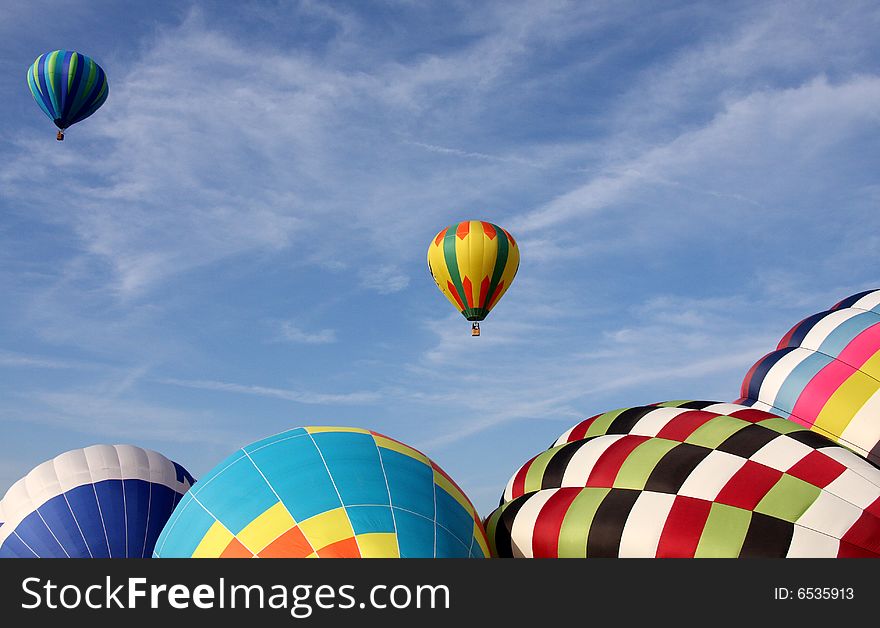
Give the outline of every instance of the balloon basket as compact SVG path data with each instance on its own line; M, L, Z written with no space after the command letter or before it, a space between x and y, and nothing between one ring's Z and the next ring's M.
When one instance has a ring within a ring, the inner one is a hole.
M56 138L59 141L63 141L64 139L64 132L62 131L58 131Z
M476 337L480 336L480 328L479 323L476 322L472 324L471 336Z

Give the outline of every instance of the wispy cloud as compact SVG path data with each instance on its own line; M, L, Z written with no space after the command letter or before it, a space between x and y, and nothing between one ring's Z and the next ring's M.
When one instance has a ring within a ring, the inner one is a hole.
M280 338L284 341L303 344L316 345L333 343L337 341L335 329L322 329L315 331L308 331L304 330L292 321L283 321L280 326Z
M486 430L523 421L539 420L558 424L560 431L593 413L611 410L621 404L599 405L598 400L610 397L610 393L628 391L633 394L624 405L635 405L669 400L664 396L647 397L645 391L663 384L672 384L685 394L668 398L688 398L696 396L684 393L685 382L698 380L739 369L753 361L757 346L736 353L720 355L697 354L693 356L680 355L684 362L676 364L675 356L667 352L661 364L654 363L633 367L629 359L621 356L610 356L604 360L582 361L569 359L556 368L545 371L542 377L530 370L531 378L516 379L520 387L517 395L505 394L503 409L498 409L502 399L491 395L483 395L480 404L467 409L468 421L457 425L454 430L429 439L420 445L429 450L452 445ZM700 387L689 384L687 390L695 390ZM719 400L730 401L725 396ZM701 398L708 395L696 395Z
M512 228L525 233L547 228L609 208L619 207L620 202L636 194L648 194L652 188L678 183L679 179L692 182L698 174L721 171L749 157L749 169L770 168L781 160L793 158L802 161L858 132L864 124L878 125L880 119L870 105L880 96L880 77L860 76L835 85L822 76L795 88L754 92L727 104L723 111L704 127L686 132L664 144L650 149L625 164L614 166L610 172L595 177L584 184L559 196L523 216L512 224ZM759 201L709 188L699 191L736 201L741 199L752 205ZM684 190L698 190L691 182ZM751 191L751 195L762 192L759 188Z
M405 140L406 144L421 148L433 153L468 159L473 159L499 163L504 164L517 164L539 169L560 168L557 164L548 163L513 155L509 156L499 155L493 155L485 153L465 150L410 140ZM570 169L564 168L564 170L575 172L584 170L582 169Z
M87 369L106 368L106 366L88 362L22 354L0 350L0 367L21 368L52 369Z
M269 397L307 404L332 404L337 405L374 403L382 398L377 392L365 391L346 393L321 393L274 388L256 385L247 385L225 382L205 380L186 380L170 378L162 378L155 381L163 384L195 389Z
M617 328L606 329L586 342L580 338L581 349L563 348L567 339L551 324L512 331L510 325L500 324L499 335L541 348L530 359L499 344L479 346L469 337L457 340L447 326L436 325L438 344L424 355L422 364L413 366L432 386L435 395L411 401L455 407L455 414L468 420L449 423L449 429L426 439L421 445L430 449L449 446L484 431L520 421L549 421L564 427L594 412L609 410L618 405L658 402L669 398L703 397L727 400L735 398L743 373L775 341L771 332L757 333L743 314L756 304L744 296L696 298L667 295L650 298L622 314ZM455 377L450 376L447 368L437 369L439 365L455 367Z
M0 412L7 421L32 425L37 424L87 434L98 442L176 442L221 444L229 442L234 436L233 431L224 429L216 425L208 412L194 413L134 398L116 398L87 391L72 391L50 392L30 391L24 405L21 399L7 397L0 406Z
M382 294L390 294L401 291L408 287L410 282L409 275L394 265L383 265L376 267L370 267L363 269L360 273L360 281L363 288Z
M468 361L478 364L492 361L492 355L505 347L540 344L540 333L542 328L539 322L520 320L491 320L483 324L484 331L478 340L470 336L470 325L456 312L442 319L433 319L426 322L426 326L437 338L436 344L423 353L422 358L429 365L443 366ZM474 370L460 374L465 377L478 371Z
M341 238L335 250L369 256L347 246L364 229L379 230L377 217L392 211L408 225L415 215L403 204L410 195L414 206L425 205L415 198L429 188L424 180L412 179L394 193L402 200L389 207L386 198L377 197L374 169L378 144L389 129L407 135L406 124L394 124L394 119L438 110L434 90L488 90L528 52L528 41L548 38L541 28L569 24L571 4L548 2L486 9L497 29L477 26L472 46L402 62L381 61L367 73L351 66L351 41L329 49L327 58L310 58L236 39L212 27L208 16L195 9L178 28L160 29L140 60L113 69L112 104L88 121L90 144L77 143L77 128L71 129L71 141L64 153L31 134L12 138L19 156L0 167L0 176L10 197L38 211L45 219L70 226L82 242L81 253L105 264L114 279L110 286L120 298L136 298L187 272L242 255L278 255L295 243L309 256L312 237L320 229L334 228ZM357 17L306 3L299 10L340 25L349 33L358 31ZM371 287L381 292L402 290L408 281L397 271L386 282ZM378 129L364 129L353 112L365 113L381 121ZM211 75L211 91L192 82L193 75ZM51 202L62 185L66 201L63 211ZM376 43L362 41L357 52L371 56ZM353 187L351 200L338 188L341 179ZM417 221L431 223L426 213ZM523 166L531 160L513 158Z

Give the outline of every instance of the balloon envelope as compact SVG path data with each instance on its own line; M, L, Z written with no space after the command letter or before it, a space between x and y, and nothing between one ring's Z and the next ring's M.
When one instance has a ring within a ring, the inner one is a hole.
M794 326L781 340L776 349L756 362L745 376L737 403L771 411L828 437L864 456L876 464L880 464L880 289L852 295L827 310L808 317Z
M705 402L672 402L665 404L622 409L589 418L563 434L552 447L526 463L508 482L499 508L487 518L486 528L494 557L880 557L880 471L850 451L781 417L736 404Z
M78 52L65 50L57 50L40 55L28 69L27 80L32 96L45 115L51 119L59 129L63 130L90 116L106 101L109 91L109 87L106 75L103 69L89 57Z
M192 476L180 465L153 451L129 445L96 445L67 452L38 466L13 485L0 502L3 523L0 527L0 557L100 558L113 557L149 557L161 530L180 498L194 482Z
M357 428L337 427L303 427L286 431L242 448L215 467L185 496L164 528L153 555L157 557L318 557L322 558L355 557L485 557L489 554L481 521L467 497L437 465L415 449L377 433Z
M519 250L515 241L505 229L491 223L480 221L465 221L450 226L440 231L429 245L427 258L429 269L439 289L462 315L469 321L482 321L505 293L513 280L519 265Z

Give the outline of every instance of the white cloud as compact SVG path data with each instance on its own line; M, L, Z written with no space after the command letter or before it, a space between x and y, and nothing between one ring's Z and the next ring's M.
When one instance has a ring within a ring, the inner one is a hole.
M551 227L607 209L614 209L623 200L646 192L656 186L677 185L679 177L691 182L685 189L695 190L695 185L710 185L713 173L729 170L740 173L746 164L749 172L773 168L774 162L786 164L779 174L793 176L788 170L792 160L805 160L859 132L864 126L880 124L880 115L872 105L880 96L880 76L859 76L838 84L833 84L822 76L796 88L755 92L731 102L706 126L685 132L665 144L651 148L632 160L595 177L586 183L555 198L512 223L511 228L526 233ZM720 193L708 186L700 190L716 196L745 201L751 205L761 202L741 195ZM761 192L761 183L748 193L752 196ZM705 176L699 184L692 182L700 176Z
M707 298L660 295L646 300L619 315L618 328L605 328L577 339L579 348L560 331L571 325L556 328L550 319L543 323L498 323L496 343L483 345L482 340L491 341L492 333L474 340L448 320L431 325L440 340L413 369L429 386L434 394L418 396L399 393L412 402L449 408L449 415L464 419L450 422L421 445L426 448L445 447L489 429L520 421L550 421L566 427L592 413L610 410L621 405L634 405L681 398L735 400L744 372L778 340L765 326L756 330L748 314L758 305L748 297L736 295ZM511 350L517 344L527 344L532 351Z
M398 267L394 265L381 265L381 266L365 268L359 273L361 286L366 289L371 290L383 295L399 292L407 288L410 282L409 276Z
M288 342L314 345L334 343L337 339L335 330L331 329L322 329L315 331L305 331L291 321L285 321L281 323L281 339Z
M511 164L522 165L537 169L546 170L557 166L547 161L539 161L515 155L495 155L474 151L470 151L416 141L408 140L404 140L404 143L421 148L430 152L453 157L458 157L467 160L479 160L504 164ZM571 171L582 171L580 169Z
M254 385L245 385L233 383L205 380L186 380L170 378L162 378L155 381L163 384L194 389L254 395L281 399L298 403L327 405L336 404L344 405L374 403L382 398L377 392L366 391L347 393L319 393L276 388Z
M388 190L400 200L390 207L378 181L362 165L377 166L389 130L399 135L426 110L441 111L435 100L439 90L451 89L459 94L488 89L529 52L528 41L547 38L545 26L564 37L572 8L568 3L548 2L485 9L493 27L476 18L474 43L443 55L428 55L400 62L379 58L368 73L350 65L355 54L375 56L373 41L337 41L324 58L269 48L261 43L237 40L212 27L209 16L194 9L180 27L160 29L140 59L114 68L109 102L81 127L72 128L63 152L40 136L14 136L17 155L0 166L0 176L10 196L37 210L46 220L71 227L82 242L82 253L105 263L115 276L113 287L119 297L135 299L178 275L237 256L279 253L296 242L308 258L316 234L329 228L337 232L336 256L366 227L380 241L381 224L394 213L407 233L416 233L411 221L430 224L430 213L415 214L403 204L418 207L431 182L409 178ZM308 3L296 9L342 26L341 34L361 32L354 16ZM366 285L383 293L403 290L409 280L398 271L380 286L365 278ZM64 189L65 206L52 202L59 192L45 181L53 180ZM371 116L379 127L365 127L362 116ZM343 181L352 186L352 197L339 185ZM442 199L447 185L431 194ZM479 174L458 172L455 178ZM356 254L367 257L369 248ZM530 161L512 157L522 165Z
M447 366L468 361L476 365L484 361L491 362L493 354L503 347L535 345L540 343L541 324L535 321L515 320L498 320L497 315L481 324L481 336L477 338L471 336L470 324L459 313L453 313L442 319L433 319L426 322L426 327L438 338L435 345L423 353L422 358L428 365ZM460 374L465 377L476 372L475 369Z
M86 369L103 368L103 366L92 363L73 360L61 359L41 356L29 355L0 350L0 367L23 368L52 369Z
M101 442L138 442L145 441L225 444L234 437L235 432L217 425L210 413L203 411L191 412L134 398L120 398L87 391L29 391L26 399L6 398L0 406L0 412L6 421L28 424L39 424L48 427L73 431L99 438Z

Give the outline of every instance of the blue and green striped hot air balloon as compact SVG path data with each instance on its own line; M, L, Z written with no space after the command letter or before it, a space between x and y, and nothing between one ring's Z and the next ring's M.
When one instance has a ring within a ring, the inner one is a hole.
M43 111L59 129L57 140L63 140L65 130L72 125L92 115L107 99L109 87L105 72L92 58L77 52L66 50L56 50L39 56L28 70L27 79L32 96Z

